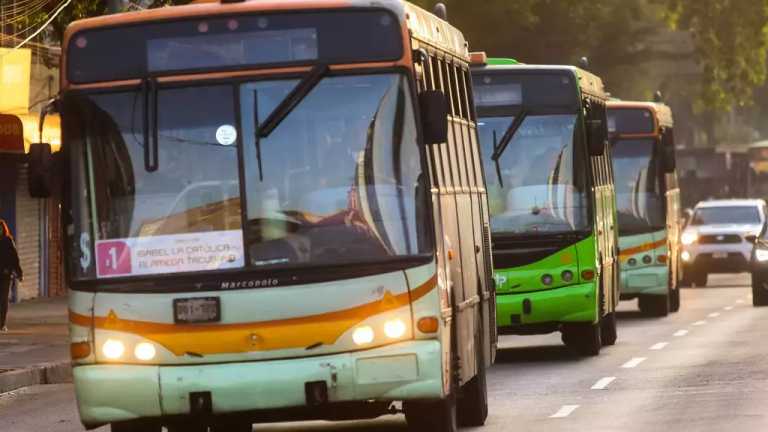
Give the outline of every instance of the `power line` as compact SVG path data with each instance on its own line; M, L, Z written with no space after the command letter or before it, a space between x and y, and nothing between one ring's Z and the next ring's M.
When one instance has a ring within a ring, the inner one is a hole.
M43 31L73 0L63 0L59 5L53 14L51 14L47 21L37 30L20 43L13 48L7 53L0 57L1 58L22 47Z

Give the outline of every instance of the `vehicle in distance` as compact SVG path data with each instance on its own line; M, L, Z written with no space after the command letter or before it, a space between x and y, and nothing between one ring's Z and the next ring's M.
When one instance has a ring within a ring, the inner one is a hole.
M714 200L701 202L696 205L692 216L681 235L682 250L681 257L683 264L683 281L684 285L706 286L709 273L737 273L750 271L750 264L754 244L747 237L760 235L766 220L766 202L761 199L734 199L732 200Z
M679 231L681 227L680 194L676 176L672 111L668 106L658 102L634 102L613 100L608 102L608 119L611 138L613 167L615 176L621 270L621 300L637 299L641 313L652 316L666 316L670 311L677 312L680 306L680 293L678 287L679 263Z

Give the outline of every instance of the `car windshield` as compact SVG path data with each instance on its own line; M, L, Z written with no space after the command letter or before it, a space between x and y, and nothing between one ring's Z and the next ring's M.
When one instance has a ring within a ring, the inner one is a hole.
M222 270L247 267L268 268L378 261L427 253L426 193L410 92L402 74L384 74L326 77L296 106L269 136L256 143L257 127L295 86L299 79L268 80L236 85L219 85L158 89L157 101L158 170L146 170L143 130L144 106L141 91L74 95L66 97L65 129L72 154L72 214L68 240L71 270L76 279L116 277Z
M516 234L557 233L585 230L588 224L583 158L574 144L574 134L577 117L574 113L549 115L531 115L527 116L499 160L501 183L496 173L496 164L491 159L495 145L505 133L514 120L514 116L483 117L477 125L484 156L484 165L488 187L492 229L493 233Z
M665 228L665 215L663 203L664 197L660 190L660 170L655 156L653 139L625 139L617 141L614 145L612 153L614 170L618 221L620 234L636 234Z
M756 206L724 206L722 207L704 207L696 209L690 224L694 226L699 225L734 224L761 224L760 212Z

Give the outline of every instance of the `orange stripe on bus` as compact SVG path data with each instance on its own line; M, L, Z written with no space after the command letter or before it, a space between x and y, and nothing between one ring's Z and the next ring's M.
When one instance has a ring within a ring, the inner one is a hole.
M623 249L620 251L619 256L622 258L630 256L636 254L656 249L665 245L666 245L667 241L666 239L662 239L657 241L643 244L629 248Z
M386 292L380 300L343 310L302 317L278 320L244 323L220 324L174 324L120 319L112 310L107 317L90 317L70 311L70 322L76 325L93 326L97 329L134 334L157 343L179 356L190 352L205 355L302 348L319 343L329 345L335 343L341 335L359 323L372 316L403 307L425 296L435 288L437 278L434 276L412 291L396 295Z

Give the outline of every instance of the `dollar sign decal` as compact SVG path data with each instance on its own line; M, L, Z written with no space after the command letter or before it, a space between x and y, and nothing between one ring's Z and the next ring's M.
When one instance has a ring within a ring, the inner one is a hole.
M91 264L91 253L90 238L89 234L84 232L80 237L80 244L81 254L80 263L82 268L84 272L87 271Z

